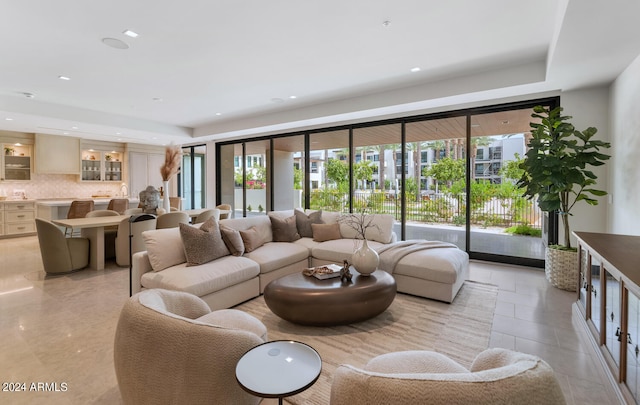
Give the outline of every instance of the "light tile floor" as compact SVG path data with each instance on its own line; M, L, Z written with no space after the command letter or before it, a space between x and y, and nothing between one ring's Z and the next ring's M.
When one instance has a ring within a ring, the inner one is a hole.
M119 268L110 262L105 272L83 271L64 276L48 277L43 271L36 237L0 239L0 383L31 382L41 382L67 384L66 392L0 392L0 404L121 404L116 384L112 361L115 326L120 308L128 296L128 268ZM490 346L507 348L538 355L548 362L557 373L568 404L615 404L620 403L606 378L589 340L572 311L575 294L553 288L547 283L542 270L482 262L471 262L471 276L473 280L499 285L499 295L493 325ZM276 404L277 400L265 400L262 404Z

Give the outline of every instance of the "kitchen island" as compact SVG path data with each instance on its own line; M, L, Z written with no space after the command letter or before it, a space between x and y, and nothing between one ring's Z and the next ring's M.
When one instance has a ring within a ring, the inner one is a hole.
M68 198L46 199L40 199L36 200L36 217L39 218L51 221L59 219L66 219L72 201L77 200L83 200L92 199L94 202L94 210L106 210L110 200L114 198L124 198L122 197L108 197L106 198ZM124 197L129 199L129 208L137 208L140 199L131 197Z

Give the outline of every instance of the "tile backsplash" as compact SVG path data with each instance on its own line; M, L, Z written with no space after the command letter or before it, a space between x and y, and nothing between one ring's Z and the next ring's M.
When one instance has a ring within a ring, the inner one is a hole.
M0 182L0 195L12 196L14 190L24 190L27 198L32 199L67 198L89 198L93 195L106 195L115 196L121 193L120 188L122 182L82 182L78 180L79 175L39 174L32 173L31 181L25 182Z

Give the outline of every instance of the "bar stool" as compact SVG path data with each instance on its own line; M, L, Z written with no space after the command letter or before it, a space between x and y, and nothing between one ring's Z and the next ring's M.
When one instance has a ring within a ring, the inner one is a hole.
M81 218L85 218L87 213L94 210L94 200L74 200L71 204L67 215L67 219ZM65 228L65 237L66 235L69 228Z

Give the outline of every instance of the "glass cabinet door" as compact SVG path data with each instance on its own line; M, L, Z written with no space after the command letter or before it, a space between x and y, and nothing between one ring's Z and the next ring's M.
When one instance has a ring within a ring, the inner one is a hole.
M3 147L4 156L3 163L4 180L8 180L23 181L30 180L31 170L31 151L30 146L17 144L5 144Z
M601 263L593 256L591 256L591 266L590 270L591 274L591 282L590 286L591 300L591 321L599 334L601 330L601 300L602 294L600 278L601 276ZM597 339L600 339L599 335Z
M620 284L608 271L604 270L603 274L606 279L605 325L605 340L604 345L613 358L616 365L619 369L620 363L620 342L624 337L621 327L620 288Z
M640 301L637 296L629 292L628 294L628 305L627 328L628 332L626 350L626 377L625 382L637 403L640 399L640 362L639 358L640 350L639 344L640 340Z
M104 181L122 181L122 157L120 153L116 152L104 153Z
M587 258L588 254L586 250L581 248L579 251L581 256L580 259L580 271L579 278L580 282L579 299L580 307L585 311L587 307L587 297L589 293L589 286L590 280L588 276L589 274L587 270Z
M83 151L81 173L81 179L84 181L97 181L101 180L101 156L100 152L92 151Z

